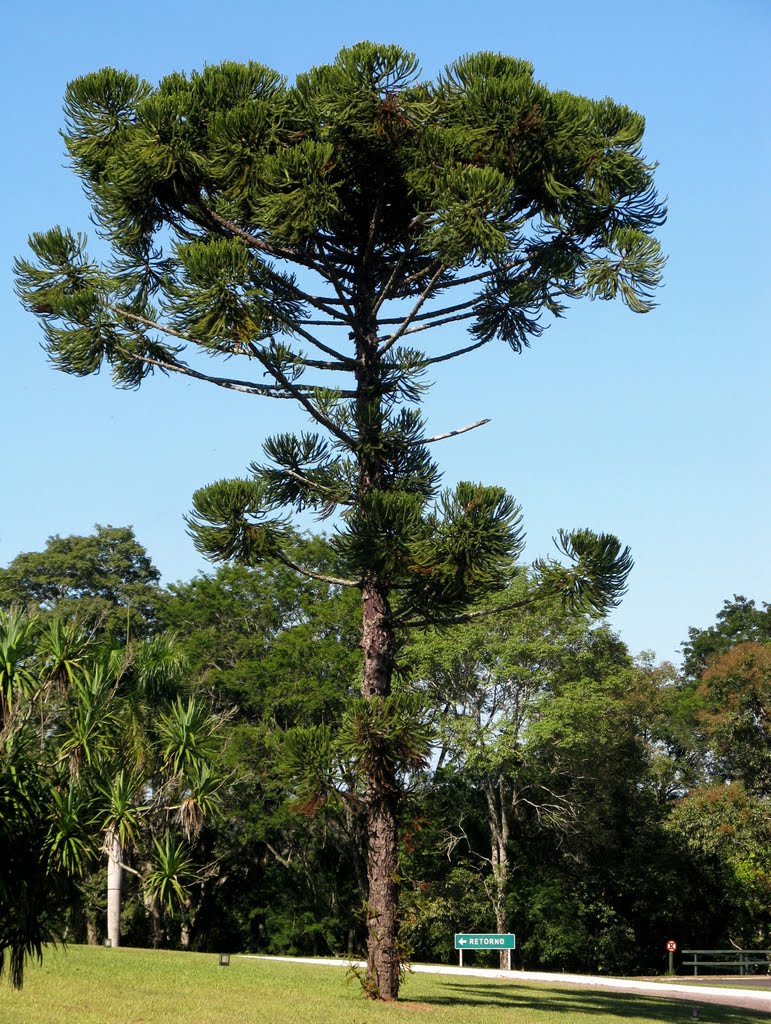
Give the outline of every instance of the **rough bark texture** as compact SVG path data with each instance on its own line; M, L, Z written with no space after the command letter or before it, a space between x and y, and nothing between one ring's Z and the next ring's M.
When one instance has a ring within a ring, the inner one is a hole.
M396 798L379 795L370 800L368 812L369 866L368 946L367 979L371 994L385 1000L397 999L399 988L399 955L397 945L397 913L398 895L396 878L397 864L397 831Z
M397 946L397 861L398 845L397 824L398 794L396 778L386 765L382 765L367 778L368 842L368 945L367 988L370 995L386 1000L397 999L399 987L399 956ZM365 697L386 697L390 693L394 653L394 638L387 596L384 589L373 582L363 590L363 619L362 640L364 663L362 692Z
M397 947L397 921L398 787L394 771L386 764L372 764L367 778L368 902L367 908L368 950L366 990L371 997L386 1000L396 1000L399 990L399 955ZM382 452L383 413L380 385L381 373L377 320L374 310L375 287L367 268L366 243L363 248L354 291L357 395L356 416L360 445L358 456L358 484L361 497L372 491L388 486ZM373 574L362 587L362 640L363 662L362 694L366 698L385 698L390 695L394 665L395 639L387 582Z

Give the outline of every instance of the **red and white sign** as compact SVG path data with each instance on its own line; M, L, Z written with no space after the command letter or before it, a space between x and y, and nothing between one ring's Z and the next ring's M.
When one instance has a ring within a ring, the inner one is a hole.
M673 953L677 951L678 945L677 947L677 942L673 940L666 941L666 949L669 953Z

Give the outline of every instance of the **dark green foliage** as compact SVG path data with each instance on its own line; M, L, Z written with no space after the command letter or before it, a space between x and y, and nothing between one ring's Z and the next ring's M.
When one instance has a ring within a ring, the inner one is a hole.
M275 562L253 569L225 565L212 574L173 586L163 609L163 621L178 632L202 686L217 706L227 709L230 719L224 756L233 776L223 792L222 825L212 834L218 866L216 888L206 890L196 920L196 944L215 949L223 939L232 948L286 952L343 952L362 943L354 912L366 894L361 827L361 800L348 762L330 754L346 706L357 687L360 670L356 595L321 580L300 580L291 568ZM292 537L286 556L322 574L329 569L333 555L325 539Z
M755 601L735 594L733 600L725 600L722 609L717 613L715 625L702 629L689 627L689 640L683 645L683 672L691 680L701 675L715 657L725 653L730 647L743 642L753 642L763 643L771 641L771 605L764 602L762 609L756 608Z
M55 811L53 795L46 769L38 763L32 730L21 729L11 733L4 730L0 740L0 975L5 968L14 987L21 987L25 962L32 957L41 960L44 946L62 937L67 902L74 896L73 877L65 870L59 870L49 860L48 848L49 830Z
M542 560L536 562L535 568L548 587L559 592L567 607L578 610L602 614L611 607L616 607L626 591L626 581L633 565L629 547L623 548L615 536L604 534L598 535L587 529L560 532L556 547L574 563L574 571L569 575L559 563Z
M238 565L221 567L214 574L197 576L189 583L172 585L162 608L162 622L178 635L190 660L191 670L220 707L234 709L236 720L254 726L275 724L282 728L317 722L338 722L348 698L356 689L359 669L357 595L321 580L300 579L290 567L274 562L250 570ZM333 556L324 538L300 538L295 534L286 556L323 576L328 571Z
M740 783L705 786L693 791L674 808L666 827L683 854L689 858L714 891L721 894L711 924L715 937L715 949L727 944L741 948L766 949L771 939L771 804L768 797L752 796Z
M352 703L342 724L339 741L343 754L349 757L357 773L377 785L379 792L386 792L395 785L397 792L404 792L404 775L427 767L431 745L432 731L426 720L426 710L421 699L415 695L396 692L385 698L376 697L360 698Z
M5 569L0 569L0 607L17 604L61 620L71 619L83 626L123 642L129 636L146 636L155 623L160 595L158 584L160 576L143 546L138 543L131 528L104 527L97 524L94 533L86 536L50 537L43 552L28 552L17 555Z

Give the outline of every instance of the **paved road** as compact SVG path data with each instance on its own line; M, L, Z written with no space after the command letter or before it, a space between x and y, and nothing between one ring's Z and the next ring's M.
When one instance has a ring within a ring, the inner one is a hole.
M503 971L491 969L434 965L412 964L412 970L417 973L428 973L487 978L519 983L536 982L564 987L575 986L597 990L613 990L617 992L686 1001L693 1003L710 1003L751 1010L771 1015L771 991L720 987L712 977L706 985L699 979L694 979L696 983L676 983L631 979L626 979L526 971ZM351 960L299 958L271 956L252 958L312 964L323 966L351 966ZM736 979L747 981L755 985L755 979ZM367 965L361 962L355 965L361 968Z
M701 976L689 978L687 983L697 985L703 984L721 986L725 985L746 987L752 989L766 989L771 990L771 975L755 976L749 976L731 975L729 976Z

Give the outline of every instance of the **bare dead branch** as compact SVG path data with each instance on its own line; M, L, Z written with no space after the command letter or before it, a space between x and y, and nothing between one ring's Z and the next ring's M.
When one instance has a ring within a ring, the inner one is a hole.
M412 442L406 442L409 444L427 444L446 439L463 434L491 422L490 418L485 418L470 425L424 439Z

